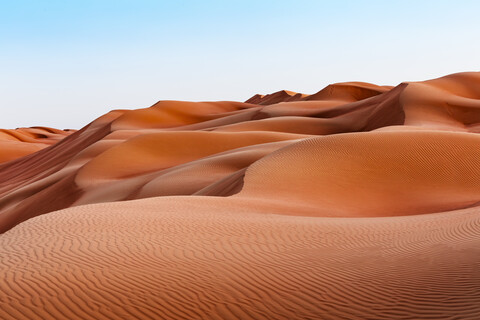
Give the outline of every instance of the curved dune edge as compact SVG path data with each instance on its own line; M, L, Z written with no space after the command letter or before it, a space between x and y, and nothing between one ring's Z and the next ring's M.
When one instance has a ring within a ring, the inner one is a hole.
M383 218L315 218L268 214L272 207L243 199L207 197L168 197L81 206L43 215L29 220L0 236L0 275L5 282L0 293L0 318L5 319L34 318L103 319L138 318L145 319L257 319L262 318L285 319L347 319L436 318L458 318L475 319L480 313L479 235L480 229L480 212L475 208L438 214Z

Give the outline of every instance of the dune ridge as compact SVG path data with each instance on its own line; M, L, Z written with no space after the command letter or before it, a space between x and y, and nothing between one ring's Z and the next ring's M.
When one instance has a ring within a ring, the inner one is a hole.
M6 282L0 293L0 318L143 319L471 319L480 318L480 206L480 72L464 72L422 82L405 82L394 87L358 82L335 83L311 95L282 90L268 95L257 94L244 102L223 101L213 102L161 101L146 109L114 110L75 132L38 128L0 131L0 145L6 155L0 168L0 275Z

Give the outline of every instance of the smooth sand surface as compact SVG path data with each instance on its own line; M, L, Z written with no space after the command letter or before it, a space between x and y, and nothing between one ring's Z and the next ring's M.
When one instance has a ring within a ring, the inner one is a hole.
M422 82L403 83L393 87L357 82L335 83L311 95L286 91L254 96L245 102L199 102L161 101L149 108L111 111L75 133L45 128L37 128L0 131L0 162L0 195L0 315L0 319L445 319L480 319L480 306L480 128L480 73L470 72Z

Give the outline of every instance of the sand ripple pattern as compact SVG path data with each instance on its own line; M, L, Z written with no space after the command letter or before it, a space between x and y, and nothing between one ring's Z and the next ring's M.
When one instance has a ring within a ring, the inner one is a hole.
M269 207L258 205L256 211L250 203L235 199L195 197L182 203L175 198L149 199L119 203L88 205L57 212L32 219L4 234L0 239L0 272L3 282L0 298L0 319L124 319L420 319L477 319L480 315L480 238L480 210L474 209L413 217L346 219L301 217L265 214ZM230 208L214 212L210 208Z

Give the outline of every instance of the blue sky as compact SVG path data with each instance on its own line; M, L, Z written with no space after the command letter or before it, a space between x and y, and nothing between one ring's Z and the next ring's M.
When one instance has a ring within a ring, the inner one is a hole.
M331 83L345 81L361 81L394 85L404 81L422 80L460 71L478 71L480 63L479 19L480 1L300 1L232 1L74 0L50 1L0 0L0 128L41 125L63 128L79 128L112 109L147 107L159 100L245 100L256 93L267 93L283 89L312 93Z

